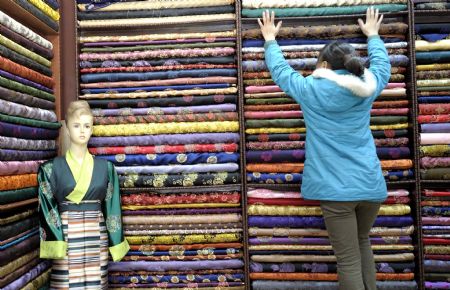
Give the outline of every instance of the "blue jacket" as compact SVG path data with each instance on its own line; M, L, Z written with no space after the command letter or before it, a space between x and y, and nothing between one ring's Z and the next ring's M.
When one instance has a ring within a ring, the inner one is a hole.
M390 64L387 52L381 39L377 36L368 38L368 51L370 62L370 68L365 70L364 76L360 78L344 70L316 69L311 76L305 78L289 66L283 56L280 48L276 41L269 41L265 43L265 60L275 83L285 92L301 105L306 125L306 159L303 173L302 194L306 199L339 201L357 201L362 200L378 202L383 201L387 196L387 190L370 127L370 111L373 102L387 84L390 77Z

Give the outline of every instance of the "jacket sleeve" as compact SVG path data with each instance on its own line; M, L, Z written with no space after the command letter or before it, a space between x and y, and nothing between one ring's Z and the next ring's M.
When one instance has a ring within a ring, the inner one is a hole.
M61 219L57 206L57 203L54 197L53 190L52 174L53 168L53 163L49 161L40 166L38 173L38 193L39 205L38 209L39 213L40 229L40 258L53 259L62 259L66 257L67 253L67 243L64 238Z
M376 98L386 86L390 78L391 74L391 66L388 54L386 49L384 43L379 36L372 36L368 38L368 50L370 65L369 70L373 73L375 77L377 82L376 91L374 95Z
M301 103L304 93L303 93L305 86L306 81L304 77L296 71L289 65L285 59L279 46L275 40L265 42L264 46L265 50L265 61L268 68L271 74L273 80L284 92L294 99L297 103Z
M109 242L109 251L114 261L120 261L130 249L129 245L123 234L122 223L121 206L119 186L118 176L112 163L108 162L108 182L107 191L103 206L104 213Z

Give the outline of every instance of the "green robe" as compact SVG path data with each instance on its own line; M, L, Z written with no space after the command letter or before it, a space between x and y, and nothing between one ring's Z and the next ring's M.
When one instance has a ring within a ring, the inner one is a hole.
M101 210L105 219L109 243L109 251L114 261L118 261L122 259L129 250L129 246L123 235L119 186L117 174L112 163L108 161L98 158L94 158L94 165L92 178L89 187L80 204L73 203L65 198L72 192L76 185L74 178L65 157L58 157L42 164L38 173L39 188L38 193L39 197L40 235L41 240L40 249L40 258L63 259L67 254L67 242L64 236L61 218L61 212L68 211ZM88 201L95 201L100 201L96 209L94 204Z

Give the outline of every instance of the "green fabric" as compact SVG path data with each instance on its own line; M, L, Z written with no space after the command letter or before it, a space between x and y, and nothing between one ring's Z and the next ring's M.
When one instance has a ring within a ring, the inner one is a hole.
M246 120L245 123L245 127L248 128L262 128L260 127L268 128L272 127L283 128L288 128L305 127L305 123L303 119L272 119L268 120Z
M248 9L242 9L242 16L247 17L260 18L263 12L268 9L275 12L276 17L286 17L309 16L319 16L336 15L359 14L364 14L368 8L372 6L376 9L379 9L380 12L390 12L407 11L407 5L401 4L382 4L380 5L362 5L352 6L330 7L306 8L276 8L274 9L270 8Z
M83 48L82 47L81 52L114 52L137 51L148 50L167 49L171 49L194 48L217 47L235 47L237 43L231 42L215 42L211 43L189 43L181 44L159 45L141 45L129 47L130 46L120 47L93 48L89 47Z
M0 112L0 121L28 126L35 127L45 128L50 129L59 129L62 125L58 122L50 122L32 119L25 118L21 117L13 116L2 114Z
M73 156L70 150L68 150L65 156L68 165L76 182L76 186L70 194L65 198L77 204L79 204L84 197L88 190L91 180L93 172L94 163L93 156L86 150L85 154L83 158L82 164L78 163Z
M370 118L370 124L373 125L383 125L392 124L403 123L408 122L408 116L374 116Z
M45 241L41 240L40 243L40 258L47 259L63 259L67 254L67 243L63 241Z
M54 102L55 100L55 96L46 92L40 90L29 86L24 85L18 82L10 80L6 78L0 76L0 86L5 87L12 90L17 91L31 95L40 98L48 100Z
M443 145L436 145L420 146L420 156L422 157L426 156L435 157L445 157L450 156L450 145L446 145L442 144Z
M20 201L29 199L34 198L36 197L38 193L37 191L37 187L31 187L27 188L24 188L16 190L2 191L0 191L0 204L7 204Z
M421 172L421 177L422 179L431 180L450 180L450 168L433 168L429 169L422 169Z
M417 87L417 91L450 91L450 86L434 86L432 87Z
M29 58L34 60L39 63L45 66L49 67L51 66L51 62L43 57L33 52L14 42L4 36L0 34L0 44L1 44L10 49Z
M264 99L260 98L262 99L246 99L245 102L246 105L253 105L272 104L292 104L296 102L293 99L289 98L272 98Z

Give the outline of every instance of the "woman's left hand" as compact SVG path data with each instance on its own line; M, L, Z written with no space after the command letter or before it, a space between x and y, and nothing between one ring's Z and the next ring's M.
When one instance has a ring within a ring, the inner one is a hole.
M258 18L258 23L261 29L262 34L265 40L265 41L274 40L279 31L281 27L282 21L279 21L275 27L275 13L273 10L270 14L269 10L265 10L267 11L264 11L262 16L263 18L262 23L260 18Z

